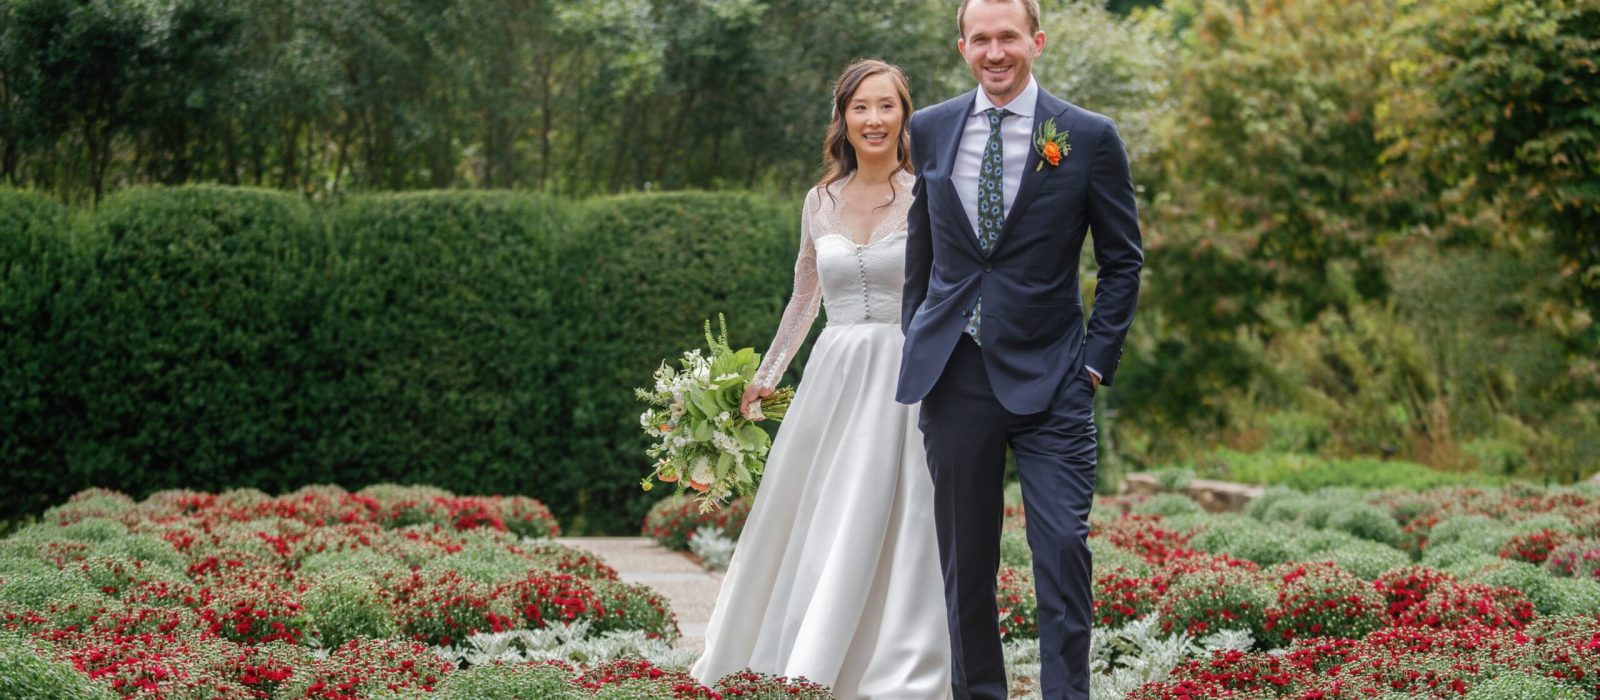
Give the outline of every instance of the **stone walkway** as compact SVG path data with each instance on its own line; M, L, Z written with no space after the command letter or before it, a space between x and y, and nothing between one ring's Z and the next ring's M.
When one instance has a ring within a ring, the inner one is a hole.
M714 606L723 575L719 572L709 572L685 555L665 549L648 538L630 537L626 538L557 538L559 543L589 551L617 570L622 581L647 585L665 596L677 616L682 636L675 646L686 649L703 650L706 626Z

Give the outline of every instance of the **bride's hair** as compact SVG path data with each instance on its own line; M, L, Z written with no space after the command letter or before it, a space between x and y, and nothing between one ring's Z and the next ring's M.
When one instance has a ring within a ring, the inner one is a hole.
M898 66L876 59L863 59L850 64L835 83L833 91L833 105L830 124L823 146L823 175L817 184L820 189L832 196L829 186L846 178L858 168L857 155L849 140L845 114L849 102L863 81L875 75L887 74L894 83L900 102L902 117L898 137L896 153L900 170L912 172L909 148L909 127L912 105L907 78Z

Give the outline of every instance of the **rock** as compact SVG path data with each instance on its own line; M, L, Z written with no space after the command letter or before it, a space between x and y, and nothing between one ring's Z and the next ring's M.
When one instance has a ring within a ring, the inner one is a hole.
M1192 478L1183 492L1208 512L1241 512L1249 503L1262 495L1266 488L1259 486ZM1119 487L1119 495L1149 496L1166 492L1154 475L1142 472L1127 474Z
M1265 488L1260 486L1198 479L1193 479L1188 486L1188 495L1192 498L1207 512L1236 512L1244 510L1246 506L1264 493Z
M1152 474L1141 472L1137 472L1126 475L1119 488L1119 495L1155 495L1163 492L1163 488Z

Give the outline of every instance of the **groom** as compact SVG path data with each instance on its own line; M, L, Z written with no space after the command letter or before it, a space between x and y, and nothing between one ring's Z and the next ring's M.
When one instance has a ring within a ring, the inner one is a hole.
M1007 691L995 596L1006 449L1012 448L1020 476L1037 593L1044 698L1088 700L1092 608L1091 559L1087 539L1097 457L1093 396L1099 385L1112 382L1137 303L1142 254L1135 199L1124 146L1111 120L1062 101L1039 88L1029 72L1047 40L1040 26L1038 0L964 0L958 12L959 49L980 85L977 90L915 113L909 126L916 177L909 219L902 323L905 339L897 400L922 403L920 418L935 495L935 510L953 655L955 700L1004 699ZM1081 246L1091 231L1099 267L1092 316L1085 327L1078 271Z

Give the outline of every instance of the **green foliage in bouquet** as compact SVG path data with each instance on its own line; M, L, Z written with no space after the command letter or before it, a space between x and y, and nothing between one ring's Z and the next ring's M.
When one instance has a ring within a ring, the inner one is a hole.
M708 512L733 495L752 495L758 485L772 438L755 422L739 413L741 398L761 366L762 357L751 348L733 349L728 342L726 318L719 313L720 334L713 336L709 320L704 323L709 357L697 349L684 353L677 371L664 361L655 373L653 389L635 389L636 397L652 406L639 417L646 435L659 440L646 451L656 462L652 473L640 483L645 490L650 490L655 480L676 484L680 495L691 489L702 494L701 509ZM795 393L789 388L780 388L760 402L763 415L781 421Z

